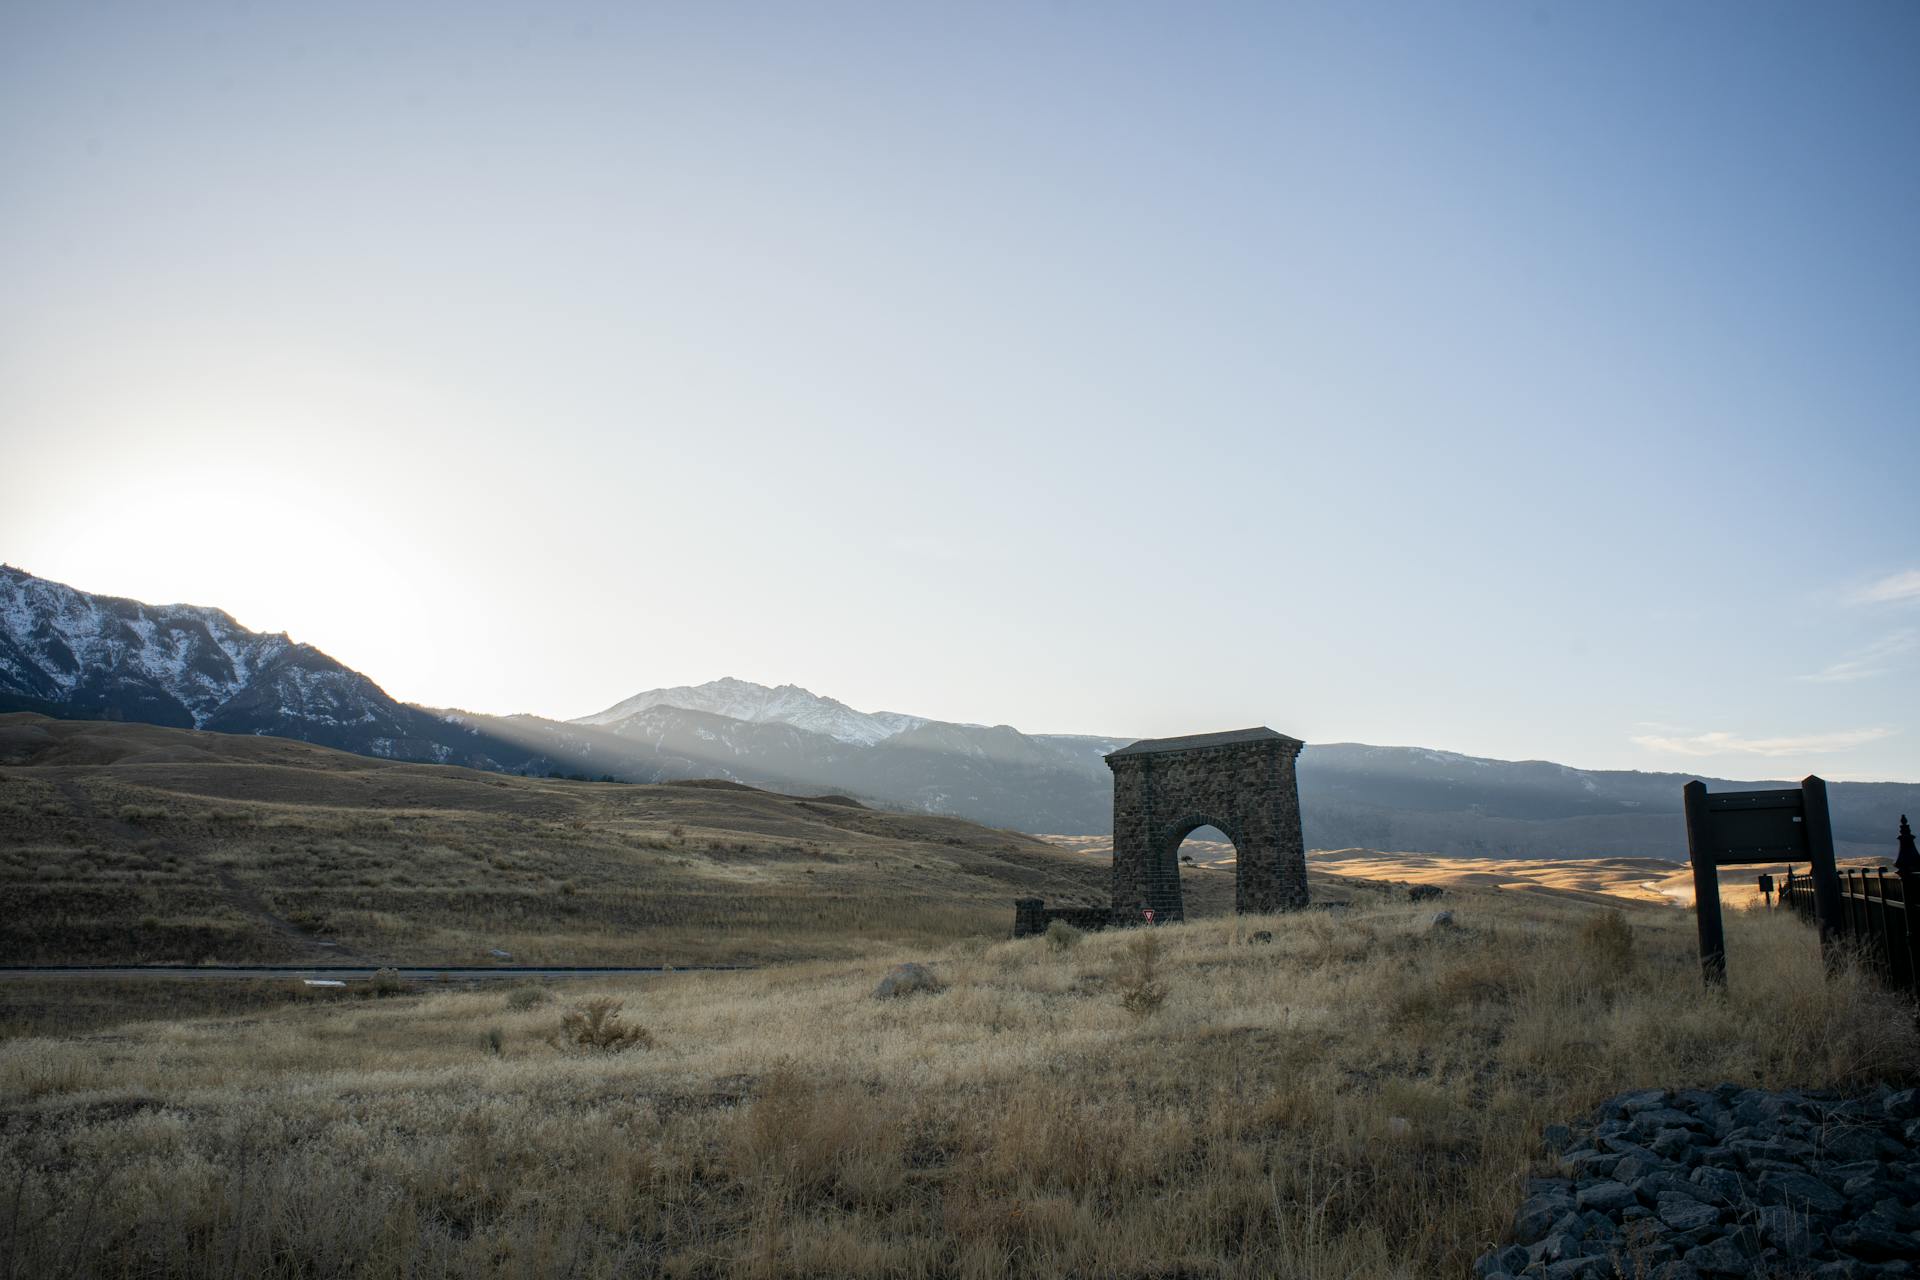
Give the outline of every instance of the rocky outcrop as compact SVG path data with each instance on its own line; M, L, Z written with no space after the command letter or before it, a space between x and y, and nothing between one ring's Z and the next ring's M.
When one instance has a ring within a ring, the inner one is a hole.
M1773 1275L1845 1280L1920 1275L1920 1096L1912 1089L1845 1098L1823 1093L1773 1092L1724 1085L1712 1090L1642 1090L1613 1097L1578 1127L1552 1125L1545 1136L1557 1176L1534 1178L1512 1224L1511 1243L1481 1256L1474 1270L1484 1280L1529 1276L1589 1280L1618 1276L1681 1280Z

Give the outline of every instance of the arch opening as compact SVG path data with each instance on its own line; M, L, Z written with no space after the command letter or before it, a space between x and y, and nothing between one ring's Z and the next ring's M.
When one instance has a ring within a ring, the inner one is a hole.
M1174 866L1180 880L1182 911L1187 919L1226 915L1234 911L1238 858L1238 849L1230 834L1217 824L1204 823L1186 832L1174 845Z

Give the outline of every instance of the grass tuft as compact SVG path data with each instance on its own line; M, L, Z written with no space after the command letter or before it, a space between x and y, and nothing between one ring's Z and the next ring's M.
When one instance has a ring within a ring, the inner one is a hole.
M1609 978L1618 978L1630 972L1635 966L1634 932L1624 913L1617 909L1606 909L1590 917L1581 927L1577 936L1579 945L1601 974Z
M1145 1018L1158 1012L1167 999L1169 987L1158 979L1161 944L1158 933L1149 931L1138 933L1127 940L1114 976L1114 986L1119 996L1121 1007L1137 1018Z

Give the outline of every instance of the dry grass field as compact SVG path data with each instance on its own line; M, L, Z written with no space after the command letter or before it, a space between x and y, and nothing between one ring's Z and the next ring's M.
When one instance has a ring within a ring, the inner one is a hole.
M737 973L300 1001L270 1012L130 1023L102 1032L0 1042L0 1209L8 1274L138 1276L768 1276L1455 1277L1505 1226L1542 1129L1627 1086L1743 1083L1846 1087L1916 1078L1920 1054L1911 1013L1854 972L1824 978L1811 932L1787 916L1738 911L1729 918L1732 986L1726 998L1702 998L1686 911L1629 904L1621 918L1574 900L1469 889L1448 894L1458 927L1431 928L1431 911L1377 897L1347 909L1090 935L1070 946L978 939ZM609 1054L550 1042L568 1008L604 993L650 1033L650 1046ZM868 994L891 960L928 960L945 990L890 1000Z
M139 725L66 722L16 713L0 719L0 963L334 961L485 965L496 948L520 963L633 965L748 962L854 953L886 941L947 939L1006 930L1015 896L1098 903L1107 895L1107 871L1027 836L948 818L876 812L843 800L789 797L721 784L641 786L517 778L461 769L387 763L281 739L194 733Z
M1702 998L1689 913L1662 894L1614 895L1641 866L1474 867L1357 850L1315 855L1313 912L1233 918L1231 849L1203 849L1182 875L1192 921L1167 928L1006 942L1014 895L1097 903L1107 888L1105 859L961 822L717 786L638 787L524 779L371 761L281 741L0 717L0 956L7 960L336 960L474 963L498 946L525 963L767 962L759 971L465 988L428 983L385 998L285 984L19 980L0 985L0 1276L216 1276L1413 1277L1458 1275L1501 1232L1538 1153L1539 1130L1629 1086L1745 1083L1842 1087L1920 1079L1912 1013L1853 970L1825 975L1810 931L1782 913L1730 913L1730 993ZM620 1024L640 1028L617 1053L573 1040L594 1000L624 1001ZM944 989L885 1001L869 994L891 963L928 962ZM1447 883L1448 928L1402 892L1418 881Z

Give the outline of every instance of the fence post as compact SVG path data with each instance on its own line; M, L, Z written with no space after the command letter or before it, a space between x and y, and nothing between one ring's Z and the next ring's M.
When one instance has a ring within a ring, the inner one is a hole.
M1912 985L1907 965L1908 955L1905 922L1904 899L1897 922L1892 907L1892 899L1888 891L1888 868L1875 868L1875 877L1878 887L1880 963L1888 978L1903 988ZM1894 884L1897 888L1900 882L1895 878Z
M1710 987L1724 987L1726 982L1724 934L1719 900L1718 868L1714 855L1705 784L1695 779L1683 787L1684 809L1694 881L1696 923L1704 981Z
M1902 921L1908 965L1907 971L1909 990L1920 996L1920 918L1920 876L1920 853L1906 815L1900 818L1899 841L1893 866L1899 881L1902 900Z
M1802 781L1803 817L1815 902L1815 912L1820 934L1823 956L1829 969L1837 968L1841 961L1840 940L1846 927L1832 838L1830 814L1825 782L1817 776L1810 775Z
M1866 941L1870 931L1870 919L1864 897L1865 891L1864 877L1855 869L1849 868L1841 872L1840 880L1845 931L1857 949L1864 951L1868 949Z
M1872 929L1872 944L1876 953L1875 961L1890 977L1893 967L1890 924L1887 902L1885 868L1877 868L1872 875L1862 871L1863 890L1869 885L1877 887L1877 896L1869 889L1867 907Z

